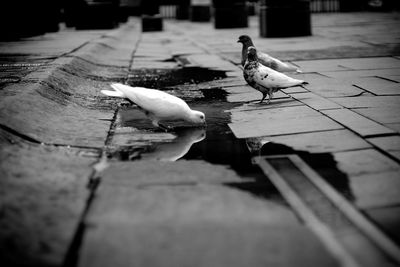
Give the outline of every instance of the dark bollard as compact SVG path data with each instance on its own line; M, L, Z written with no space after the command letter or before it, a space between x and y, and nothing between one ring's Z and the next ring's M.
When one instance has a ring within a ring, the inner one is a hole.
M311 35L311 23L310 0L263 0L260 7L260 37L286 37L307 36Z
M360 11L364 9L367 1L365 0L341 0L339 1L340 11L343 12L351 12Z
M161 15L157 14L158 15L142 15L142 32L163 31L163 23Z
M65 14L65 18L67 26L75 26L76 29L109 29L113 28L117 26L119 0L73 0L73 2L67 5L64 10Z
M162 31L163 29L163 21L159 11L160 1L158 0L144 0L141 2L142 22L142 32L158 31Z
M190 0L177 0L176 13L176 19L179 20L188 20L189 18Z
M248 27L248 23L247 8L246 1L242 0L213 0L214 12L214 25L216 29L229 28L237 28Z
M211 17L211 9L210 11L211 0L193 0L191 1L190 12L190 20L194 22L206 22L210 21Z
M7 0L3 1L0 1L0 40L15 40L21 38L34 36L43 34L47 32L55 32L59 30L59 23L61 19L61 9L59 0L39 0L35 1L27 0Z

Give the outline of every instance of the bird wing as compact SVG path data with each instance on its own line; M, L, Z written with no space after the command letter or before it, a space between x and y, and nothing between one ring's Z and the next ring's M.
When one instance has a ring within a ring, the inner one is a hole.
M125 85L119 84L114 84L112 87L116 90L120 91L128 98L143 109L153 114L157 117L162 118L169 118L173 119L180 116L184 112L190 110L187 104L183 100L179 98L161 91L155 89L151 89L140 87L133 87Z
M257 56L260 63L265 66L271 68L275 70L277 70L279 66L276 61L272 57L265 53L259 52L257 52Z
M254 81L258 84L264 87L269 88L285 88L300 85L304 83L304 82L305 81L292 78L282 73L276 71L270 68L266 67L262 65L259 65L254 73Z
M262 52L258 52L257 55L259 59L259 62L263 65L278 71L287 72L297 71L300 72L300 70L295 66L282 61L267 54Z

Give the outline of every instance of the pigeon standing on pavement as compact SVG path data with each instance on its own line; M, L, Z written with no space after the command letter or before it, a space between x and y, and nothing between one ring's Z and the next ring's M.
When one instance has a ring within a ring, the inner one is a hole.
M301 72L301 71L298 67L285 62L283 62L265 53L258 51L257 54L259 62L263 65L270 68L280 72ZM246 61L247 57L247 55L248 47L252 46L255 47L250 37L246 35L241 35L238 40L237 42L242 43L242 55L241 64L243 67Z
M190 109L186 102L179 98L159 90L140 87L133 87L117 83L115 83L110 86L115 90L101 90L102 93L108 96L126 98L133 102L141 108L149 119L151 120L153 125L168 131L169 128L161 124L160 121L181 120L196 124L205 124L205 116L202 112Z
M262 93L263 95L260 103L262 103L266 96L269 95L267 105L273 97L273 93L281 89L290 87L301 86L308 83L302 80L295 79L274 70L259 63L258 58L257 51L255 47L249 46L247 53L247 59L243 71L244 78L249 85Z

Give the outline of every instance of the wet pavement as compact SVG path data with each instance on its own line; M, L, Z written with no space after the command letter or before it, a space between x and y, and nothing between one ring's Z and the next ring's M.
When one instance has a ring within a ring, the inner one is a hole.
M6 266L311 266L399 266L400 184L400 40L400 13L357 13L312 14L313 36L290 38L258 38L258 17L250 17L250 28L215 30L212 23L197 23L164 19L164 31L141 33L140 20L133 18L114 30L62 31L17 41L0 43L0 149L1 189L0 243L2 263ZM106 97L99 92L113 82L157 88L183 98L192 108L206 113L207 128L200 128L173 122L174 129L168 132L155 129L141 111L128 101ZM249 34L259 49L300 66L304 73L288 75L310 82L303 88L289 88L277 93L269 105L258 104L261 94L247 86L242 76L240 57L241 45L235 42L241 34Z

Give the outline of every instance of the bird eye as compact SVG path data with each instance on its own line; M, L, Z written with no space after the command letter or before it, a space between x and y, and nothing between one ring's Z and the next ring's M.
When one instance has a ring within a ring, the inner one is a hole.
M204 119L204 116L202 115L200 115L200 119Z

